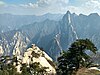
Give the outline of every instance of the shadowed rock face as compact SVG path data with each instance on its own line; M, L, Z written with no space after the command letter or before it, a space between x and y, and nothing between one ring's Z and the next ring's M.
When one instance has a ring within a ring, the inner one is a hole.
M81 15L72 14L68 11L63 17L62 20L58 21L46 20L42 22L33 24L30 25L33 30L33 31L34 32L27 36L33 35L35 35L31 37L31 43L34 43L40 47L43 47L46 52L54 59L56 59L56 58L59 54L61 50L67 50L67 49L72 42L78 38L83 39L87 38L91 40L96 45L98 49L100 48L99 43L100 45L100 37L99 39L100 35L99 33L100 27L100 23L99 19L100 21L100 16L98 14L94 13L91 14L87 16L88 15L79 14ZM28 25L27 27L22 28L23 32L27 32L27 30L30 29ZM58 45L57 41L59 41L60 44ZM30 33L29 31L27 34ZM26 28L28 27L28 29ZM56 57L53 57L54 56Z
M77 39L78 38L82 39L87 38L93 41L93 42L99 50L100 48L100 37L99 39L100 35L100 17L97 13L93 13L87 16L88 15L79 14L81 15L72 14L68 11L63 17L62 19L58 21L56 19L56 21L52 19L51 21L51 19L47 19L43 21L39 22L36 22L31 24L25 25L16 30L8 31L10 32L1 33L0 36L0 44L2 47L4 51L5 56L6 54L10 54L10 56L13 52L13 50L14 50L17 43L17 46L21 52L22 53L26 50L25 48L30 46L33 42L34 43L38 46L43 48L47 54L51 57L56 60L56 59L61 51L62 50L67 50L67 49L73 41ZM20 32L20 40L21 38L20 42L21 44L21 45L16 42L16 43L14 41L20 41L18 40L14 39L16 38L18 38L17 36L14 38L14 36L16 33L16 32Z

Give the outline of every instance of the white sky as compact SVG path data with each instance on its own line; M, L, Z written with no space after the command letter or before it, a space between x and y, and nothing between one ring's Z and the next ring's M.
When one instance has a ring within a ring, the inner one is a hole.
M13 14L26 15L41 15L47 13L54 13L58 14L56 13L61 13L63 14L67 12L67 10L69 10L74 13L75 12L77 14L81 14L79 13L85 14L96 13L100 14L100 0L21 0L23 1L19 0L0 0L0 13L9 13Z

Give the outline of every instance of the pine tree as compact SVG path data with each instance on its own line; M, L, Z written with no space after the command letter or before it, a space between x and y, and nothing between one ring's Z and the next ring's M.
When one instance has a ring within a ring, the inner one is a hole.
M62 52L60 57L58 57L58 72L59 72L63 75L72 75L73 72L78 70L79 68L84 67L88 67L92 64L91 57L85 52L88 50L93 51L91 52L96 53L97 49L93 43L88 39L83 40L85 39L80 39L78 40L77 40L73 43L72 43L70 48L68 48L70 49L65 52L65 51Z

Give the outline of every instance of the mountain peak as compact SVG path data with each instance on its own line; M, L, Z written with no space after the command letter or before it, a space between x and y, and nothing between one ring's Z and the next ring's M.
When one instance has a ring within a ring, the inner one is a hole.
M69 11L67 11L65 15L66 16L71 15L71 12Z
M64 20L68 19L69 15L71 15L71 12L70 11L66 11L68 12L63 16L63 19L66 19Z
M68 10L66 14L70 14L72 13Z
M98 16L99 18L99 14L97 13L92 13L88 16Z

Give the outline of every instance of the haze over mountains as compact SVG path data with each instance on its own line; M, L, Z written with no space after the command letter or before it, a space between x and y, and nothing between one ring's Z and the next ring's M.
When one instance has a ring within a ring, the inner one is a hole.
M64 16L59 14L57 15L53 15L47 14L43 16L23 16L4 14L6 15L0 15L0 28L1 32L0 37L0 45L2 46L5 53L3 54L10 55L8 54L12 55L12 54L16 48L19 48L22 54L25 50L25 48L29 47L32 43L34 43L40 47L42 47L53 59L57 59L56 58L62 50L66 50L73 41L79 38L88 38L92 40L100 50L100 17L97 13L93 13L87 16L88 15L82 15L84 14L76 15L74 12L73 14L68 11ZM2 32L3 30L3 34Z
M35 22L39 22L43 21L47 19L54 20L56 21L61 19L63 16L63 14L52 14L48 13L43 15L38 16L34 15L17 15L9 14L5 13L7 14L0 14L0 29L3 33L4 32L11 30L17 29L22 26L34 23Z

